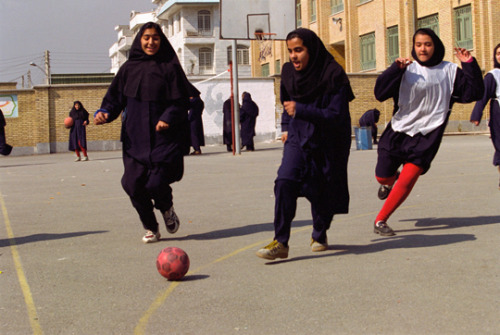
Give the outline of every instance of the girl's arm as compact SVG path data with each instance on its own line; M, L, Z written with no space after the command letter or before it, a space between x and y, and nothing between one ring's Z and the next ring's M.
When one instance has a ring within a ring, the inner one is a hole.
M455 80L454 89L452 94L453 102L468 103L479 100L483 97L484 91L484 84L481 70L477 62L470 54L467 50L460 48L455 49L457 58L461 61L462 69L458 68Z
M483 111L489 100L496 97L496 82L492 74L488 73L484 78L484 82L485 90L482 99L477 101L471 114L470 121L476 125L476 126L480 124L481 118L482 120Z
M390 98L398 97L399 93L399 90L403 74L405 73L406 67L412 62L408 59L401 58L399 62L396 61L380 75L377 78L375 86L374 91L375 96L378 101L382 102Z
M316 107L316 104L309 104L294 102L295 106L295 111L294 118L316 123L324 123L335 122L339 120L344 120L349 111L348 106L349 101L347 92L348 86L344 86L338 91L333 93L328 96L329 102L325 108Z

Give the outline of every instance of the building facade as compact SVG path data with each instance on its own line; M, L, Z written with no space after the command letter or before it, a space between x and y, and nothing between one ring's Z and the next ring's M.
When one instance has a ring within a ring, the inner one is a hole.
M452 49L457 46L469 49L485 72L493 68L493 49L500 41L500 1L486 0L296 0L297 27L304 27L315 31L336 59L348 73L378 73L384 70L398 57L411 57L412 37L415 30L422 27L431 28L441 37L446 49L445 61L458 62ZM252 69L253 76L263 76L279 74L281 63L288 61L288 54L284 42L274 42L270 52L265 50L262 42L253 42L255 47L254 53L260 61Z
M182 66L191 81L203 80L227 71L232 52L232 40L219 40L220 30L219 0L152 0L157 7L153 12L143 13L132 12L129 26L121 25L116 27L118 39L110 49L109 54L112 64L111 72L116 73L121 65L127 60L129 51L134 37L142 25L150 20L159 24L175 50ZM237 46L238 76L246 79L251 76L251 68L250 41L238 41Z

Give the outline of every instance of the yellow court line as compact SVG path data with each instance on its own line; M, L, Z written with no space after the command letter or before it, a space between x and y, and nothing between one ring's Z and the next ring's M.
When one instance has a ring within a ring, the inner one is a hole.
M140 319L134 331L134 335L144 335L149 320L159 307L161 307L164 302L181 282L172 282L167 289L161 292L160 293ZM267 239L244 247L236 250L213 261L207 264L203 265L192 271L190 271L186 274L187 276L195 274L208 267L222 261L232 257L242 252L255 247L260 246L269 241ZM293 229L291 233L292 234L300 232L311 229L310 225L301 228ZM373 215L373 213L366 213L348 218L350 220L366 216ZM344 221L342 220L336 220L339 221Z
M17 274L21 289L23 293L26 306L27 307L28 315L32 330L34 335L42 335L43 333L38 318L35 305L32 296L31 291L26 278L25 274L23 270L20 256L18 252L10 222L7 212L7 209L2 195L0 192L0 205L3 213L4 221L10 243L10 247L13 259L14 264Z

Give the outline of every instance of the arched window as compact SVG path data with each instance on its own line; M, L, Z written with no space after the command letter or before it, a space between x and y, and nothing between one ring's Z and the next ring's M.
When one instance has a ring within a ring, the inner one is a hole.
M199 73L202 74L212 74L213 72L213 56L212 49L204 47L199 49Z
M237 45L237 61L238 65L249 65L249 47L242 45ZM227 62L229 65L229 63L232 59L232 46L227 47Z
M212 35L211 20L211 15L210 11L206 10L202 10L198 12L198 34L201 35Z

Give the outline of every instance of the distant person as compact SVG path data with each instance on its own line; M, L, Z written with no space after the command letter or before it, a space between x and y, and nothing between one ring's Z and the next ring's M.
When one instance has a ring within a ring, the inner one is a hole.
M380 112L378 109L371 109L364 113L360 119L359 120L360 127L371 127L372 136L373 140L373 144L377 144L377 135L378 131L377 124L379 122Z
M86 132L86 127L89 123L89 114L84 107L80 101L75 101L69 115L73 120L73 124L70 129L69 138L69 151L73 151L76 153L76 157L75 161L88 161L87 149ZM84 155L81 158L80 152Z
M377 196L382 200L386 199L374 222L373 232L385 237L395 235L394 230L386 223L390 216L406 199L420 176L428 171L434 158L437 154L454 102L467 103L480 99L484 92L481 70L477 62L465 48L455 48L455 55L461 63L462 69L455 63L444 61L445 49L443 43L432 29L425 28L417 30L413 36L412 58L397 58L391 66L378 76L374 91L376 99L382 102L390 98L394 100L395 113L382 134L378 146L378 158L375 171L376 180L381 184ZM403 165L400 174L397 170Z
M311 204L313 226L310 246L312 252L320 252L328 249L327 231L330 227L334 214L348 213L349 197L347 174L347 166L351 143L351 121L349 111L349 103L354 97L348 78L341 66L337 63L316 34L308 29L300 28L288 33L286 40L290 61L283 65L280 92L280 99L283 105L282 124L284 147L282 161L277 173L274 187L275 199L274 222L274 237L272 243L257 251L257 256L271 260L288 257L291 226L296 210L298 197L305 196Z
M5 156L11 155L10 154L13 148L12 146L6 143L5 130L6 123L4 115L1 109L0 110L0 154L1 154Z
M246 147L246 151L255 151L254 142L256 119L259 113L259 109L256 103L252 99L250 93L246 92L243 92L242 97L242 104L240 110L241 133L242 147Z
M224 102L223 107L223 144L225 144L228 152L232 152L233 151L232 146L233 139L232 134L232 120L231 103L231 99L229 98Z
M121 182L139 216L146 233L142 239L144 243L157 242L161 237L158 223L155 216L154 208L160 211L168 232L172 234L178 231L180 222L174 210L171 184L182 179L184 168L183 156L189 153L189 124L188 120L189 98L200 94L188 81L174 50L158 24L149 22L141 27L133 42L128 60L122 65L110 86L99 109L95 114L94 122L99 125L113 121L125 110L122 120L122 135L124 172Z
M190 97L190 109L188 114L188 118L190 125L190 131L191 145L194 151L190 155L202 155L201 146L205 146L204 133L202 117L203 112L204 108L204 103L198 95L194 97Z
M500 43L494 49L493 57L494 65L494 69L488 72L484 78L485 91L482 99L477 102L472 112L470 120L477 126L479 125L483 115L483 111L489 100L490 102L490 117L489 124L491 138L495 151L493 159L493 165L496 166L500 174ZM499 183L499 190L500 188L500 181Z

